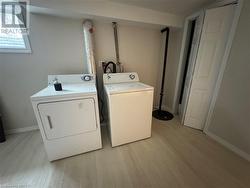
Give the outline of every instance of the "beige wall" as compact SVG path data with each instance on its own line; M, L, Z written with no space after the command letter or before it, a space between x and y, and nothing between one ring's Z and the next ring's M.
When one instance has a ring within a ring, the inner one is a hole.
M250 39L249 35L250 31L250 1L244 1L244 4L239 23L233 43L228 62L226 68L221 86L218 97L216 103L214 112L211 124L208 130L214 134L218 136L250 155L250 82L249 84L250 78L250 47L249 49Z
M4 116L4 124L6 129L13 129L36 125L37 124L33 113L30 101L30 96L47 85L47 74L65 74L80 73L84 72L82 34L82 20L62 18L43 15L31 15L31 24L30 39L33 54L0 54L0 111ZM159 70L159 66L162 62L160 57L161 51L161 34L159 29L127 25L119 25L119 34L120 52L121 60L124 64L126 71L135 71L139 73L141 81L156 87L158 84ZM114 49L114 43L112 25L109 23L95 22L95 45L96 61L105 60L114 60L115 56Z
M30 96L47 85L47 74L57 74L80 73L83 71L82 55L83 47L82 43L81 20L64 19L50 16L31 15L31 25L30 38L32 50L32 54L0 54L0 61L1 79L4 83L0 83L0 110L4 116L4 124L6 129L12 129L36 125L37 123L34 116L30 100Z
M166 79L164 103L167 109L168 110L172 112L173 112L173 107L175 91L177 75L178 66L180 53L181 45L182 34L182 30L180 28L179 30L175 29L176 30L171 30L170 35L169 43L168 60L166 68Z
M123 64L125 71L128 72L132 71L134 72L138 72L141 81L152 86L157 87L157 81L160 62L161 48L161 34L158 29L154 29L142 27L138 27L126 25L118 25L118 35L120 55L120 60ZM98 71L100 77L102 72L99 66L98 62L102 61L106 61L110 60L115 61L114 37L113 32L112 24L110 23L95 22L95 45L96 59ZM157 94L155 91L155 97Z
M165 34L161 34L160 29L147 28L140 26L138 27L126 25L119 25L119 40L120 58L126 72L133 71L138 72L141 81L147 84L154 86L155 88L154 107L158 106L163 65L165 42ZM172 110L174 97L175 85L178 61L180 50L181 40L182 34L181 29L171 29L170 34L168 56L165 81L165 92L163 104L167 109ZM95 22L95 29L96 27L95 35L96 45L95 43L96 61L98 66L98 62L110 60L115 61L114 37L111 23ZM97 67L99 75L101 75L100 67Z

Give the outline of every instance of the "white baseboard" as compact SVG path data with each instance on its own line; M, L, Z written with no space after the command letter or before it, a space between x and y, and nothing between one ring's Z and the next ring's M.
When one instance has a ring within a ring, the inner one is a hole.
M24 128L10 129L5 131L5 132L8 136L8 134L13 134L27 132L35 130L38 130L39 128L36 124L35 126L23 127Z
M227 148L240 156L245 159L249 161L250 161L250 154L247 153L236 147L225 140L216 135L212 133L207 130L206 129L205 133L214 140L218 142Z

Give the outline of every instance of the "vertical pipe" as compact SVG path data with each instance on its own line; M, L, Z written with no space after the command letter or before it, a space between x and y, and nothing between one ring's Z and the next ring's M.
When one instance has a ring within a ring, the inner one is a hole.
M160 31L162 32L162 33L166 31L166 38L165 47L164 62L162 77L161 89L160 96L160 100L159 109L161 112L162 108L162 104L164 92L165 77L166 65L167 61L168 49L169 33L169 29L168 27Z
M165 27L167 28L161 30L161 33L166 32L166 39L165 48L164 61L162 77L161 89L160 96L160 100L159 109L153 111L153 117L154 117L160 120L167 121L173 119L174 116L170 112L162 110L162 105L164 89L165 78L165 74L167 61L168 48L169 34L170 31L168 27Z
M84 42L84 48L86 56L86 64L87 72L85 73L92 74L96 74L96 69L94 55L94 51L93 36L93 32L94 32L93 28L93 24L91 20L86 20L83 22L83 26Z
M113 26L114 34L115 47L116 57L116 63L118 70L117 72L123 72L123 67L121 61L120 63L119 48L118 37L117 24L116 22L112 22Z
M118 41L117 27L117 23L116 22L112 22L113 26L114 34L115 47L116 57L116 63L119 64L120 64L119 50Z

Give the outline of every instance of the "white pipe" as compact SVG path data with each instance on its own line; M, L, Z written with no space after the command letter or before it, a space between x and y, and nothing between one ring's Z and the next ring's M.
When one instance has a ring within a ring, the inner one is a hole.
M93 24L91 20L86 20L83 22L83 26L84 42L84 48L86 56L87 73L90 74L96 74L96 69L94 56L94 52L93 35L94 31L93 26Z

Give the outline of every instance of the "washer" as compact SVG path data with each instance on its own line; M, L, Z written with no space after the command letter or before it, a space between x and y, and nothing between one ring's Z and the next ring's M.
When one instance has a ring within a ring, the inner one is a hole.
M128 143L147 138L151 137L152 110L153 108L153 96L154 88L148 85L139 82L139 78L137 73L133 72L134 73L124 73L104 74L103 77L104 87L105 93L106 103L108 110L108 118L109 116L108 124L112 147Z
M77 74L75 75L48 75L48 87L31 96L32 103L35 114L43 140L48 157L50 161L59 159L90 151L102 148L99 115L97 93L95 82L95 75L81 75ZM62 85L63 91L55 91L53 83L54 80L58 80Z

